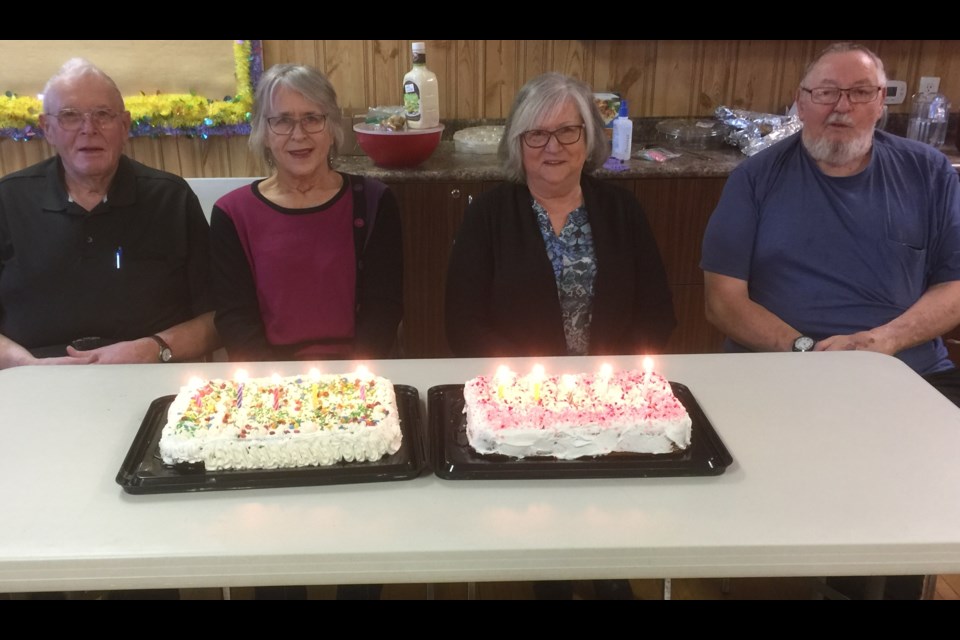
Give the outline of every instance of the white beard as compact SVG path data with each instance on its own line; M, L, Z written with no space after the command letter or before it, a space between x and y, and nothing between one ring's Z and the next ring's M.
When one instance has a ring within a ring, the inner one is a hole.
M824 135L815 139L802 136L803 143L808 152L816 161L831 165L841 166L851 164L869 153L872 146L874 129L872 128L851 141L831 140ZM835 114L827 119L826 124L834 122L845 122L846 118L839 114Z

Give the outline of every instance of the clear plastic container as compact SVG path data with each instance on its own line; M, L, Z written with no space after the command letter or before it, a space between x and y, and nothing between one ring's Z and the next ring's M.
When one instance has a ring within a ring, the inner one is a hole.
M488 126L479 126L462 129L456 132L453 137L455 144L455 151L463 153L490 154L496 154L505 129L504 125L490 125Z
M655 127L662 138L677 148L696 149L706 149L722 147L727 129L725 125L719 121L705 118L681 118L661 121Z
M944 94L915 94L912 99L911 115L909 120L906 134L907 138L920 141L935 147L941 147L945 142L949 116L950 102Z

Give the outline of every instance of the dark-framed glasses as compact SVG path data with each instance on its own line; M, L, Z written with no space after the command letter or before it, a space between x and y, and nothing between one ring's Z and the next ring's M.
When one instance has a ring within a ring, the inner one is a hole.
M82 127L85 119L89 117L92 124L98 128L103 129L110 128L115 124L119 113L109 109L96 109L86 112L73 109L62 109L57 114L50 113L44 114L57 119L60 127L65 130L70 131L76 130Z
M842 94L846 94L850 103L860 104L873 102L878 96L882 88L879 86L858 86L844 89L844 88L824 86L826 87L817 87L812 89L801 87L802 90L810 94L811 101L817 104L830 105L835 104L839 101Z
M540 148L544 147L548 144L551 137L555 137L560 144L565 145L570 145L579 141L586 126L581 124L565 126L551 131L545 130L529 130L522 133L520 137L526 145L532 148Z
M271 131L278 135L290 135L294 130L297 124L299 124L303 132L309 134L322 132L325 128L326 120L326 116L321 114L308 114L299 118L283 115L285 116L267 117L267 123Z

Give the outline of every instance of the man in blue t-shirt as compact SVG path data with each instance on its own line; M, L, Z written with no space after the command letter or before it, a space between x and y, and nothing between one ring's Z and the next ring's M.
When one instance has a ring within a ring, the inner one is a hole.
M960 406L960 374L948 357L941 336L960 323L960 180L944 154L930 146L874 130L882 111L886 78L881 60L865 47L844 42L829 47L808 67L795 97L803 131L745 160L731 175L705 232L701 265L705 273L707 318L728 336L725 348L732 351L870 350L897 356Z

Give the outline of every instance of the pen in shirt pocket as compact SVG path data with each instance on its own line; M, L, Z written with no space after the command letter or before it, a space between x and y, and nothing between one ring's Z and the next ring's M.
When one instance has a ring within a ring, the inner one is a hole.
M121 269L121 265L122 255L123 251L122 246L118 246L115 253L115 265L117 270Z

